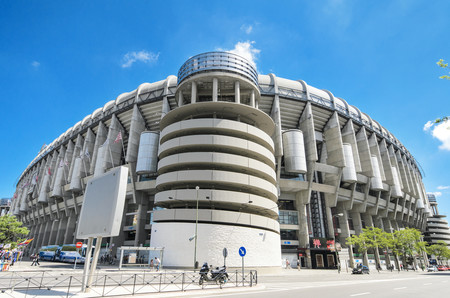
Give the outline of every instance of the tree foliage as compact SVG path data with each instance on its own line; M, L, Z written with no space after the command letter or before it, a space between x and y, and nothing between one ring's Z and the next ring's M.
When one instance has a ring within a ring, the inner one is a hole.
M10 215L0 216L0 243L5 244L11 244L13 248L20 242L24 240L24 236L28 235L29 231L26 227L22 227L22 222L17 221L16 217Z
M394 231L394 233L388 233L378 228L371 227L362 229L362 233L358 235L353 235L347 239L347 244L355 246L358 252L362 253L366 253L368 249L389 249L397 256L413 258L417 254L426 251L427 242L421 241L422 235L418 229L407 228L400 230Z
M446 260L450 258L450 250L447 245L444 241L438 241L438 243L436 244L430 245L427 249L428 254L433 255L442 263L443 260Z

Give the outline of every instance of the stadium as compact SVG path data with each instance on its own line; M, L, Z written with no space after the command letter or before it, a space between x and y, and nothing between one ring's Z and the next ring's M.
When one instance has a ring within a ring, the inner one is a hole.
M75 243L77 223L88 181L118 166L128 166L129 176L120 235L103 241L116 253L117 248L124 246L147 246L164 248L164 265L168 267L192 268L197 263L222 264L224 248L228 251L227 266L241 266L242 258L238 252L240 247L246 248L245 265L252 267L279 267L282 258L306 268L336 268L338 264L355 264L352 248L345 244L347 236L361 233L363 227L378 227L388 232L409 226L424 231L431 212L418 163L399 140L370 116L328 91L312 87L303 81L280 78L273 74L260 75L253 64L240 56L227 52L208 52L191 57L181 66L177 77L172 75L158 82L141 84L136 90L124 93L88 115L43 148L20 176L10 210L29 228L34 240L27 248L31 254L42 246Z

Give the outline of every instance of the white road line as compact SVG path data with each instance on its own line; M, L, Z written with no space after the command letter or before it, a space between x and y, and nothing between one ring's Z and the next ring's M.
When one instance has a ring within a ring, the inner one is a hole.
M398 288L394 288L394 290L398 290L405 289L408 287L402 287Z
M372 294L369 292L365 292L363 293L359 293L350 295L351 297L365 295Z
M424 283L426 284L422 284L425 285L432 285L432 283Z

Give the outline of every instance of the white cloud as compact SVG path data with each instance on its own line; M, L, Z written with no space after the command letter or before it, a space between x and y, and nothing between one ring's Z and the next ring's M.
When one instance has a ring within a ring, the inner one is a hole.
M450 186L438 186L437 189L440 190L445 190L450 188Z
M38 61L33 61L31 64L35 69L39 68L40 64Z
M442 143L439 147L439 149L450 151L450 121L445 121L438 124L432 129L430 129L432 125L433 124L429 124L430 120L424 127L425 132L426 131L431 131L432 136L442 142Z
M253 47L254 41L246 41L244 42L240 42L236 43L234 49L230 50L224 50L219 48L218 50L230 52L241 56L245 58L252 64L256 67L256 64L257 56L260 52L260 50Z
M122 68L126 68L131 67L134 63L138 61L146 63L153 63L157 61L159 57L159 53L155 54L155 53L142 50L143 51L135 52L136 51L126 53L123 58L123 62L121 66Z
M247 34L250 34L252 32L253 28L253 26L252 25L248 25L244 24L239 28Z
M423 129L424 131L428 131L434 124L434 123L433 121L429 121L424 125Z

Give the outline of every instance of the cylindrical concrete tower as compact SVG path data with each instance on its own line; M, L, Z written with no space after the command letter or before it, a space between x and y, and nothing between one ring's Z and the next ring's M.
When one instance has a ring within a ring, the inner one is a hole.
M154 211L151 242L151 247L164 247L165 266L192 267L196 262L218 265L223 262L222 252L225 247L228 251L227 266L241 266L241 258L237 252L242 245L247 249L246 266L279 266L281 258L277 200L278 196L276 184L274 145L271 137L276 126L270 116L255 107L260 96L256 71L252 65L242 57L231 53L211 52L192 57L180 68L176 95L178 107L165 115L161 120L158 174L156 185L155 205L164 209Z

